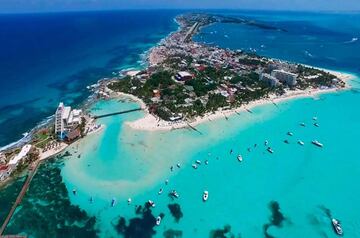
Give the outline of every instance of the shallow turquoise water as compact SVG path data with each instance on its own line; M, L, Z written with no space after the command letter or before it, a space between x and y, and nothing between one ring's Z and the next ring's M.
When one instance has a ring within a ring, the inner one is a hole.
M107 127L97 135L88 136L79 145L75 145L69 150L73 155L41 169L25 198L25 205L19 208L9 227L9 233L24 232L39 237L45 237L39 224L24 223L24 218L29 217L41 222L51 217L52 221L47 224L46 229L55 230L61 224L78 237L94 236L94 230L101 237L162 237L175 237L174 233L187 237L222 237L224 227L228 225L232 228L225 236L258 237L336 237L330 224L329 213L342 221L346 237L360 237L360 206L358 202L360 188L357 182L360 175L358 140L360 132L358 102L360 102L358 78L353 84L354 90L322 95L314 98L297 99L280 103L277 107L272 104L256 107L252 114L245 112L231 116L229 120L221 119L196 126L202 134L187 129L164 132L143 132L130 129L125 122L141 118L142 112L100 119ZM136 107L136 103L112 100L99 102L93 106L92 113L97 114ZM143 205L150 199L156 203L150 214L146 210L137 215L135 205ZM183 216L176 220L170 212L168 204L179 204ZM190 166L197 159L202 161L209 160L209 165L202 164L196 171ZM161 225L154 227L152 218L164 213ZM346 71L348 65L341 56L335 65ZM180 195L179 199L171 200L167 193L175 188ZM332 36L342 40L344 35L330 34L326 31L319 39ZM275 153L271 154L266 151L264 140L268 140ZM201 199L204 190L209 190L209 200L204 204ZM325 148L317 148L310 143L315 139L321 141ZM64 209L64 214L52 212L54 205L60 204L59 209ZM46 190L55 191L45 198L40 195ZM313 116L317 116L320 127L313 126ZM245 160L240 164L235 157L241 153ZM60 229L55 231L56 238L64 236ZM324 61L317 61L319 66L330 66ZM296 143L300 138L306 144L302 147ZM291 138L285 134L291 130L295 135ZM115 206L110 207L113 196L117 202ZM121 217L125 219L125 226L118 223ZM80 224L78 230L69 221ZM352 72L358 72L351 62ZM158 195L159 188L165 189L162 194ZM132 202L129 206L126 200L132 197ZM325 57L324 51L320 50L318 54ZM289 145L284 143L285 138L291 141ZM177 162L182 164L180 170L176 166ZM306 123L306 127L299 126L301 122ZM95 216L96 222L88 224ZM73 188L77 190L76 196L72 192ZM173 172L169 171L171 166L175 167ZM169 179L169 184L165 185L165 179ZM354 53L358 43L354 43ZM90 196L95 200L91 204ZM142 232L139 236L136 229ZM141 220L131 220L136 217Z
M167 132L141 132L132 130L124 124L122 120L132 120L142 115L132 115L128 118L114 117L103 121L107 126L99 137L87 138L79 149L82 155L80 159L74 158L67 160L62 171L62 176L69 191L75 188L79 191L77 196L70 195L71 202L99 218L98 224L102 237L117 236L113 226L121 215L127 219L135 216L135 205L142 205L150 199L155 201L156 206L152 211L155 216L161 213L165 214L161 226L155 228L157 237L163 237L163 232L169 229L181 230L184 237L208 237L210 231L230 224L233 235L240 234L244 237L264 237L263 225L268 223L271 215L269 204L273 201L278 202L285 218L281 227L271 226L267 232L276 237L321 237L325 234L329 237L335 237L328 216L322 207L328 208L334 216L342 220L347 237L360 237L357 227L360 223L359 186L354 182L360 173L359 151L357 149L357 139L360 133L360 126L356 122L360 116L359 112L353 109L349 102L360 97L356 90L313 97L280 103L278 108L273 105L260 106L254 109L253 115L246 112L230 117L229 120L222 119L197 126L203 135L187 130L179 130ZM131 104L114 101L99 102L95 107L106 110L129 107ZM175 222L167 206L175 202L180 204L183 215L179 222ZM190 166L196 159L209 160L209 165L202 164L196 171ZM173 202L166 194L175 188L181 196ZM317 148L310 143L314 138L324 143L324 148ZM210 194L208 201L204 204L201 199L203 190L208 190ZM268 139L275 153L268 153L263 143ZM317 116L320 127L313 126L312 116ZM114 207L110 207L111 197L116 197L118 204ZM235 157L239 153L243 155L244 161L240 164ZM299 138L306 143L303 147L296 143ZM132 205L127 204L127 197L132 197ZM286 135L287 131L292 131L294 136L290 137ZM94 196L94 204L89 203L90 196ZM157 195L160 188L165 189L163 194ZM307 127L300 127L300 122L305 122ZM182 165L180 169L175 166L179 161ZM169 170L172 164L175 168L173 173ZM290 144L284 144L283 139L288 139ZM165 179L169 179L169 185L164 184ZM234 150L233 155L229 153L230 149Z

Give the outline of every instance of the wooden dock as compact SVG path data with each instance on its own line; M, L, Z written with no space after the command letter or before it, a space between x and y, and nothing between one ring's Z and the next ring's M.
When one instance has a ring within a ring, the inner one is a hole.
M100 115L96 115L92 117L95 119L102 118L116 115L129 113L131 112L143 110L140 108L136 108L134 109L127 110L111 113Z
M17 198L15 202L11 208L5 220L0 229L0 238L6 238L21 237L25 237L23 236L9 235L3 236L3 234L15 211L17 207L21 202L27 191L31 182L31 181L36 173L37 170L41 162L39 159L32 164L30 166L28 175L19 194L18 194Z

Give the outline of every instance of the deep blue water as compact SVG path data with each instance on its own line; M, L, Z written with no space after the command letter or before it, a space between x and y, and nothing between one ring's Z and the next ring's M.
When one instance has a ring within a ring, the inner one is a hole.
M195 39L199 41L217 45L234 49L242 49L248 51L255 50L258 54L271 57L328 68L359 73L360 69L360 13L332 13L316 12L312 13L294 12L243 11L222 12L222 14L253 20L268 25L273 26L282 30L270 30L239 24L215 24L205 28Z
M118 68L136 66L142 53L170 32L178 28L172 19L179 12L173 11L115 11L106 12L67 13L0 15L0 147L21 138L23 133L29 130L46 117L52 115L55 108L60 100L73 105L80 103L89 95L85 87L105 76L109 75Z

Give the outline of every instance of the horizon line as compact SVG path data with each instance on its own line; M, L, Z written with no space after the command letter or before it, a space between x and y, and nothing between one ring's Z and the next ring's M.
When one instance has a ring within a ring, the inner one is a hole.
M232 12L241 11L248 11L271 12L278 12L311 13L360 13L360 9L358 10L325 10L301 9L297 10L293 9L268 9L246 8L235 8L237 9L229 8L116 8L114 9L88 9L80 10L82 9L66 10L60 10L32 11L18 11L13 12L7 11L1 12L0 10L0 15L5 15L40 14L45 14L68 13L75 13L110 12L133 11L234 11Z

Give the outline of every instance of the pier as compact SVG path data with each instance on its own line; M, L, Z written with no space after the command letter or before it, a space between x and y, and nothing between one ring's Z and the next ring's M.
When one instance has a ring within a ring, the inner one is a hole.
M17 207L21 202L27 191L31 182L31 181L36 173L37 170L41 162L41 160L38 160L32 164L29 170L29 173L23 186L16 200L12 206L5 220L0 229L0 238L9 237L22 237L20 236L16 236L10 235L5 236L1 235L3 234L15 211Z
M102 118L106 117L113 116L121 114L125 114L128 113L142 110L142 108L137 108L133 109L127 110L117 112L104 114L100 115L96 115L92 117L95 119Z

